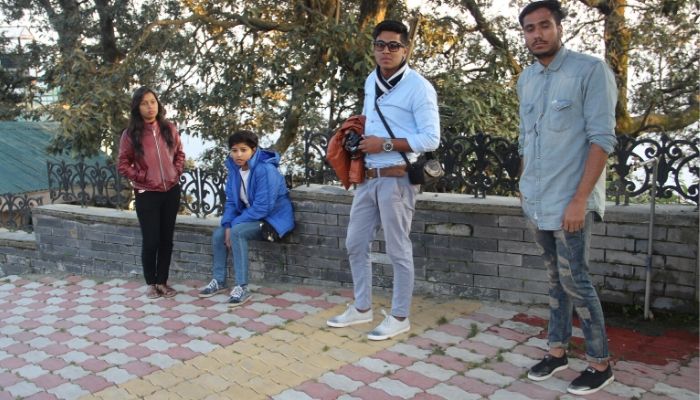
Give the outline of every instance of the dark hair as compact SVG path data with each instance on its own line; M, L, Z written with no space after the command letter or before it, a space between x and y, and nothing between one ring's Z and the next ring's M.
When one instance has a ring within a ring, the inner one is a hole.
M387 31L394 32L400 34L400 38L403 45L408 45L408 29L402 22L394 20L384 20L375 26L372 35L373 39L376 39L383 31Z
M142 86L135 91L132 97L129 123L127 128L127 132L132 142L135 153L139 156L143 156L143 147L141 139L143 134L144 122L143 118L140 112L140 105L144 96L148 93L152 93L158 104L158 111L156 117L156 121L159 125L161 136L162 134L168 146L171 150L174 145L173 134L171 130L169 122L165 118L165 110L160 102L156 93L148 87Z
M529 4L524 7L520 13L518 19L522 28L525 16L541 8L545 8L549 9L558 25L562 23L561 22L566 16L566 11L562 9L560 1L555 0L546 0L542 1L536 1Z
M251 131L245 130L239 130L232 134L228 138L228 145L229 149L237 144L243 143L253 149L258 148L258 138L256 134Z

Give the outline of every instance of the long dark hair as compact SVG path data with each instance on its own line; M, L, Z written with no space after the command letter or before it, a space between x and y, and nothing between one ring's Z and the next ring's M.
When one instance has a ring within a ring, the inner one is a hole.
M169 122L165 118L165 110L158 98L157 94L151 89L143 85L135 91L132 97L129 123L127 128L127 132L132 142L135 153L139 156L143 156L142 134L143 136L144 121L140 111L140 105L144 96L148 93L152 93L158 103L158 111L156 117L156 121L165 140L169 148L173 149L174 141Z

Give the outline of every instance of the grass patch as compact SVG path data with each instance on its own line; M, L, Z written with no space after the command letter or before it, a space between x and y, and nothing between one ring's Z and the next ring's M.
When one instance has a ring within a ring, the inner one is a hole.
M478 325L475 323L471 323L470 328L469 334L468 334L467 338L471 338L477 335L479 331L478 329Z
M431 354L434 355L441 355L439 356L445 355L445 349L438 345L433 344L432 346L432 350Z

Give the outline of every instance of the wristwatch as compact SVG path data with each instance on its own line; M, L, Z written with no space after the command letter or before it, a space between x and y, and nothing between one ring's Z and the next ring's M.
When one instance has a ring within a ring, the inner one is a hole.
M386 139L382 145L383 151L388 152L394 151L393 150L394 148L393 143L391 139Z

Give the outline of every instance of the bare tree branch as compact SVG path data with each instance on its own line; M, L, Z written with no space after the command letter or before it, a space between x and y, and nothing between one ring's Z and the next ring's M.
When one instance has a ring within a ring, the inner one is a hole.
M522 71L522 67L520 65L515 59L508 47L508 43L499 38L483 15L480 8L477 4L475 0L462 0L462 4L472 15L476 22L477 29L482 35L507 61L510 68L514 75L518 75Z

